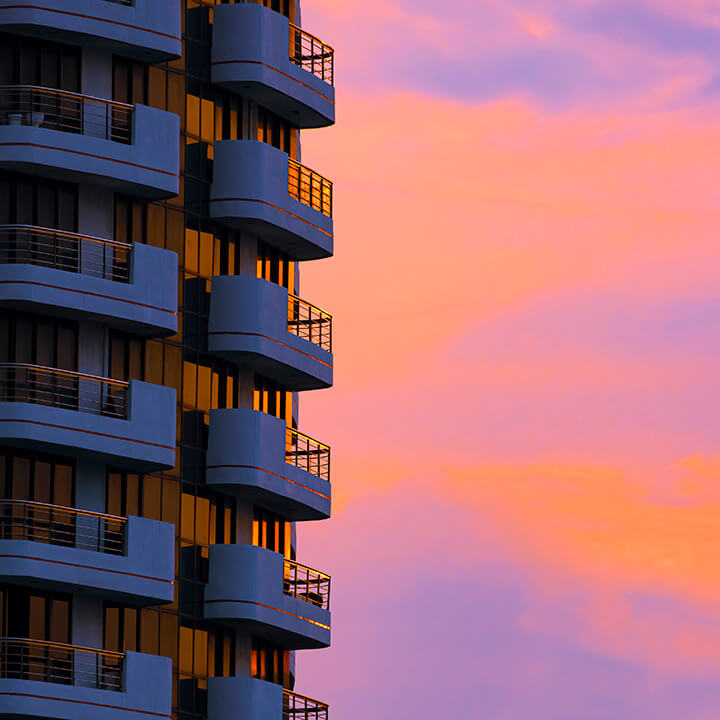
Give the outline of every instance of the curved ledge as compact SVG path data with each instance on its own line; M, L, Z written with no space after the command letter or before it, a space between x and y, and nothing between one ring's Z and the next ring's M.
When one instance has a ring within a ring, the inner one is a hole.
M88 455L125 467L148 471L173 467L175 463L175 389L137 381L129 381L129 419L125 420L79 411L25 402L0 402L0 443L33 448L77 456Z
M46 314L94 320L145 336L163 336L177 333L177 256L174 252L141 244L134 244L131 254L130 283L117 282L83 274L27 264L0 264L0 305Z
M244 676L234 677L216 677L208 679L208 707L207 712L208 720L225 720L232 718L247 720L281 720L283 708L283 689L281 685Z
M261 412L243 409L210 410L206 481L208 485L221 487L225 492L232 492L277 512L291 521L325 519L330 516L331 500L330 483L306 471L285 462L286 428L284 421Z
M208 350L235 363L243 363L294 391L326 388L332 385L333 373L333 355L315 344L290 332L288 328L288 294L287 289L264 280L245 275L213 277L211 294L208 339Z
M283 591L283 556L267 549L249 545L215 545L210 547L209 568L209 581L205 593L205 615L207 619L233 621L251 627L253 632L264 636L290 649L318 648L330 646L330 612L303 600L285 595Z
M212 218L233 228L247 230L261 237L298 260L320 259L333 254L333 219L291 197L288 192L288 155L265 143L247 140L227 140L215 143L214 178L210 192L210 214ZM235 5L226 7L255 7L248 5Z
M0 580L7 582L31 583L35 586L67 592L80 590L135 605L157 604L171 602L173 598L174 570L174 528L167 523L131 516L127 523L127 551L121 555L27 540L0 539Z
M0 0L0 29L28 34L52 40L87 46L101 46L123 55L154 63L180 57L182 52L180 29L180 0L165 0L161 3L150 0L136 0L129 5L93 0L74 0L59 7L57 0Z
M75 685L10 678L0 678L0 715L4 717L48 718L56 720L83 720L100 715L105 720L146 720L150 718L169 719L171 711L171 662L168 658L132 652L126 652L122 692Z
M290 60L289 49L290 26L288 18L261 5L249 4L230 4L216 6L214 14L211 76L212 82L251 99L287 119L300 128L308 128L329 126L335 122L335 92L333 86Z
M179 190L179 118L175 114L136 104L133 114L132 143L126 144L93 136L25 125L0 125L0 169L28 172L74 182L96 183L123 192L150 199L161 199L176 195Z

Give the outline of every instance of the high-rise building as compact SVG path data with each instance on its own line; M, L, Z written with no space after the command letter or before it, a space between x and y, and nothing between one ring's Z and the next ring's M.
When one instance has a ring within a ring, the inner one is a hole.
M301 263L327 257L333 252L332 184L300 161L300 130L334 123L333 49L301 28L299 0L22 0L0 0L0 717L110 720L325 720L328 706L295 691L296 650L327 647L330 640L330 575L311 568L297 541L299 523L330 516L330 451L299 422L299 393L332 385L331 316L298 296Z

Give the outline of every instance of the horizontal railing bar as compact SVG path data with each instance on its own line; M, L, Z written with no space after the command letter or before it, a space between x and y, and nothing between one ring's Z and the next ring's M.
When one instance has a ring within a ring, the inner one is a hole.
M323 317L323 319L331 320L333 316L320 308L305 300L294 295L289 293L288 296L289 301L298 303L305 306L313 309L320 313Z
M283 695L289 698L313 703L319 707L325 709L329 708L328 704L310 697L301 695L292 691L287 690L283 690Z
M75 371L71 371L25 363L0 363L0 368L5 368L9 369L16 368L24 368L44 372L51 374L63 375L81 379L87 379L99 382L102 382L119 387L126 388L129 386L129 382L112 379L100 376L92 375Z
M289 160L290 164L295 166L308 172L313 176L319 178L323 180L332 186L332 181L309 167L290 158Z
M132 251L133 247L133 243L125 243L95 236L82 234L39 226L16 224L0 224L0 231L7 230L26 230L40 234L49 234L81 240L86 240L116 246Z
M103 657L124 658L125 652L111 651L68 644L42 640L35 640L26 638L10 637L0 637L0 644L6 642L16 642L34 646L55 648L73 651L92 653Z
M294 561L285 559L285 565L303 569L311 572L315 574L319 575L323 578L329 580L331 579L331 575Z
M296 25L292 23L289 23L290 28L294 31L298 33L302 36L311 39L327 49L331 52L334 53L333 47L318 38L305 30Z
M56 505L34 501L11 499L0 500L0 505L18 505L36 507L40 507L56 511L60 511L75 515L80 515L126 523L128 519L125 517L112 515L108 514ZM1 521L3 516L0 516Z
M122 109L134 109L134 105L130 104L98 97L75 92L41 86L27 85L0 85L0 91L5 90L29 90L46 94L51 95L71 97L75 99L94 102Z
M310 441L315 444L326 450L331 450L330 446L323 443L310 436L305 434L298 430L293 428L287 428L287 432L291 433Z

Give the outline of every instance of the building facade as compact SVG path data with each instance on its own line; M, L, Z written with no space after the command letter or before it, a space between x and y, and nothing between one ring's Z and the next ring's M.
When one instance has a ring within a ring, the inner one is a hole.
M301 28L299 0L232 2L186 0L0 0L0 717L213 720L325 720L329 707L295 690L296 651L330 645L330 576L307 565L297 540L301 523L330 516L330 449L300 424L299 396L333 384L332 316L299 297L301 264L333 253L332 183L300 162L300 130L334 123L333 50Z

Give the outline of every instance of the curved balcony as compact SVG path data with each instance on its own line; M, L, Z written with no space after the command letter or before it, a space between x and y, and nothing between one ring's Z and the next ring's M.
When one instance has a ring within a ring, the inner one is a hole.
M179 118L175 114L140 105L128 105L85 95L48 88L22 85L0 87L0 169L22 171L69 181L95 183L130 194L149 199L161 199L176 195L179 187Z
M152 64L179 57L182 52L179 0L165 0L161 3L148 0L75 0L71 3L60 4L55 0L30 0L20 3L15 0L0 0L0 29L62 42L90 47L102 47L122 55L135 58Z
M0 442L77 456L86 455L138 470L149 470L173 467L175 460L175 389L136 381L122 382L80 373L18 363L0 363Z
M215 143L214 178L210 192L210 216L218 221L233 228L252 232L298 260L310 260L331 256L333 251L332 183L318 173L290 159L287 154L263 142L247 140L226 140Z
M297 391L330 387L333 376L332 331L332 317L315 306L288 293L287 289L270 282L249 275L213 277L210 305L208 340L208 350L235 363L244 364L281 384L289 390Z
M284 689L280 685L248 677L239 676L235 677L212 678L208 679L208 720L224 720L229 717L247 720L329 720L329 705Z
M214 14L211 76L212 82L254 100L301 128L324 127L335 122L334 51L330 46L289 22L288 18L259 4L230 4L215 7Z
M317 648L330 646L330 613L329 608L330 576L294 562L284 559L281 554L251 545L215 545L210 547L209 564L209 580L205 593L205 617L209 619L234 622L289 649Z
M171 679L171 661L167 658L131 652L121 653L45 641L5 637L0 639L0 713L1 717L50 718L57 720L86 720L90 717L101 717L105 720L138 720L151 716L170 719Z
M290 521L325 519L330 516L330 447L286 426L284 421L265 413L244 409L210 410L206 479L207 485L220 487L223 491L239 495L278 513Z
M70 592L80 590L130 604L155 604L171 602L173 598L174 566L174 529L170 524L137 517L119 517L82 510L22 500L0 500L0 579L5 582L23 583L58 591Z
M153 336L173 334L177 331L177 256L174 252L142 244L125 244L85 235L26 225L0 225L0 305L41 313L94 320L138 334Z

